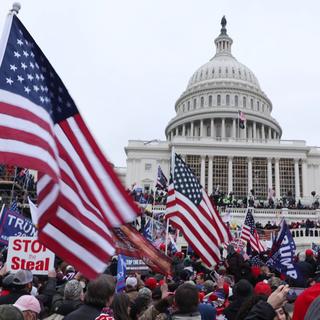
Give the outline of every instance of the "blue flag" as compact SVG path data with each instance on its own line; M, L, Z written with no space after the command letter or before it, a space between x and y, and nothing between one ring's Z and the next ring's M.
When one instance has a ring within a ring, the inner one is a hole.
M268 262L267 260L267 265L273 267L280 272L293 279L297 281L300 276L299 273L294 262L294 258L296 247L294 240L290 231L284 219L280 225L281 227L278 235L275 241L272 246L270 256Z
M15 211L5 210L4 209L2 213L0 220L0 245L8 245L8 238L11 236L31 236L29 237L37 236L37 228L33 225L32 221L28 219L19 213Z
M320 245L315 244L317 243L312 243L312 249L315 255L316 254L317 255L319 253L320 249Z
M147 240L152 241L153 241L152 228L153 221L152 220L154 219L149 219L143 230L143 235Z
M121 254L118 256L117 273L117 278L116 291L117 293L121 292L125 289L126 283L125 285L126 277L126 256Z

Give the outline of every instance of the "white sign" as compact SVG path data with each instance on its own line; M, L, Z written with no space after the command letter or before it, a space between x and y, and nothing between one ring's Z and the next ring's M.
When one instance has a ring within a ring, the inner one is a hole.
M53 252L48 249L37 240L39 239L32 237L9 237L8 251L7 260L7 267L8 271L15 273L22 269L26 270L30 270L33 274L38 275L46 275L49 271L54 269L54 260L55 256Z

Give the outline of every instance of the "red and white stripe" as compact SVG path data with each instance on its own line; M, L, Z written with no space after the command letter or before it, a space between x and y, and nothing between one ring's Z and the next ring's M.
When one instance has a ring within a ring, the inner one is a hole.
M250 231L250 226L248 226L244 224L242 227L241 239L249 242L253 250L254 250L260 253L261 252L265 251L265 249L261 242L258 234L255 228L253 236Z
M208 266L213 266L220 261L220 251L219 249L223 242L232 240L230 232L213 208L209 198L202 188L203 199L199 205L197 206L186 197L174 189L173 184L170 184L168 190L167 207L165 219L170 219L171 224L181 230L185 238L195 251Z
M112 168L100 150L79 114L66 120L54 125L48 113L41 107L20 96L0 90L0 162L34 169L39 171L39 180L37 186L39 222L39 239L49 248L62 258L72 264L88 277L94 277L105 269L107 260L115 251L111 233L108 229L132 221L136 216L138 211L131 199L122 186Z

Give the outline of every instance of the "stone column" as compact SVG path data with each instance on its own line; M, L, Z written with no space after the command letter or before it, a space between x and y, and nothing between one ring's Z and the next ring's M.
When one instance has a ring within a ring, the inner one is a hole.
M228 157L228 193L232 191L233 187L233 159L232 157Z
M265 138L265 128L263 124L261 126L261 138L264 142Z
M267 175L268 187L268 191L273 188L272 183L272 160L273 159L269 158L267 160Z
M171 130L170 133L170 139L172 142L173 138L173 130Z
M280 199L280 184L279 167L279 158L276 158L275 161L275 190L276 198Z
M203 187L205 186L205 156L201 156L201 169L200 182Z
M236 120L234 117L233 121L232 132L232 136L235 140L236 138L236 127L237 129L236 124Z
M308 177L307 176L307 163L306 159L303 159L302 164L302 179L303 193L303 197L308 197L307 182Z
M215 119L211 118L210 127L210 135L213 139L214 135L214 120Z
M271 127L269 127L268 130L268 138L270 141L272 137L271 134Z
M186 136L186 124L183 124L182 129L182 135L183 137Z
M200 120L200 137L203 137L204 136L203 131L203 120Z
M191 122L190 135L192 137L194 137L194 122L193 121Z
M221 138L224 139L226 135L225 134L225 118L222 118L221 121Z
M253 122L253 140L256 140L257 138L256 123L257 122Z
M213 156L209 156L208 171L208 195L210 196L212 194L213 190Z
M248 194L252 188L253 190L253 184L252 167L252 157L248 157Z
M294 164L295 180L295 197L297 201L300 197L300 185L299 168L299 159L294 159Z
M179 127L176 127L175 130L175 136L178 136L178 131L179 133L178 128Z

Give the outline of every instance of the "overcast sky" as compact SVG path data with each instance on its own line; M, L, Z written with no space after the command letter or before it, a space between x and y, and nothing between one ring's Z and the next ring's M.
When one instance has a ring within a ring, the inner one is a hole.
M164 130L167 123L174 115L174 103L186 87L189 79L197 68L208 61L215 53L214 39L219 35L221 17L226 14L228 34L235 40L232 49L233 55L255 73L263 90L273 102L273 115L283 128L283 139L305 139L309 145L319 145L320 128L320 22L319 18L320 2L316 0L301 1L285 0L240 0L227 1L223 0L120 0L68 1L21 0L22 7L19 17L53 65L69 90L85 120L109 159L117 166L124 166L126 158L124 149L129 139L165 139ZM12 1L1 0L0 23L2 27L7 13L12 5Z

